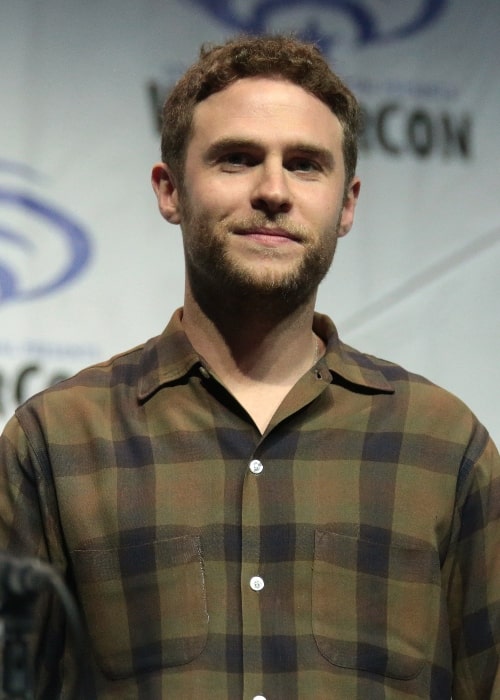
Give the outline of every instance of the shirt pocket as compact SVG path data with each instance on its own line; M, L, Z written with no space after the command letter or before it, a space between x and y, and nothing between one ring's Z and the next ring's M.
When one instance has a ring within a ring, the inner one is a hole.
M76 583L79 593L90 638L98 664L107 676L114 679L126 678L135 674L189 663L201 654L206 644L208 632L208 617L203 564L199 536L183 536L124 548L73 551Z
M331 663L337 666L361 670L397 679L407 680L417 677L426 662L431 660L439 626L441 597L439 560L436 550L399 544L390 546L329 531L316 531L312 590L313 632L319 652Z

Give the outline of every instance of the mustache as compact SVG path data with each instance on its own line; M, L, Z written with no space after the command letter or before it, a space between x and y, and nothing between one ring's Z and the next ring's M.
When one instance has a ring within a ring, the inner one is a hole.
M271 217L269 217L264 214L256 214L251 216L236 220L227 222L227 228L233 231L240 232L263 229L275 230L279 229L295 240L302 241L310 237L310 232L308 228L292 222L288 219L287 215L281 214Z

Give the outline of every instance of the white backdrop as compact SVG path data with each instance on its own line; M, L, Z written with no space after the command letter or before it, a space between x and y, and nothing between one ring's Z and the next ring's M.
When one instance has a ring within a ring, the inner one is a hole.
M328 60L348 80L366 108L366 127L359 170L363 184L356 226L340 244L332 271L320 289L318 308L333 316L344 339L358 348L398 362L461 395L500 443L499 369L500 215L499 185L500 47L500 4L494 0L360 0L350 3L333 0L289 0L285 9L276 0L100 0L1 0L0 13L0 423L4 423L18 402L53 381L159 333L183 297L183 264L180 232L160 219L149 183L150 165L159 158L156 106L168 87L195 58L201 41L217 41L240 31L292 30L320 39Z

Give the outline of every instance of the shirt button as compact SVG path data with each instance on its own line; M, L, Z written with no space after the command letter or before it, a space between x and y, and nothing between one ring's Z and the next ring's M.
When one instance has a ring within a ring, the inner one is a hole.
M199 369L200 374L203 378L208 380L210 378L210 374L206 368L202 365L201 365Z
M255 576L250 579L250 587L255 591L259 591L263 589L264 587L264 582L262 578L258 576Z
M255 474L260 474L263 470L264 467L260 461L255 459L250 462L249 467L251 472Z

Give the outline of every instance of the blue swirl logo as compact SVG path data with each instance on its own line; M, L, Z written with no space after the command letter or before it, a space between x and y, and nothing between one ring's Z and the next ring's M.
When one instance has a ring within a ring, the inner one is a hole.
M298 11L305 19L300 34L304 39L317 42L324 50L335 45L337 39L325 24L323 14L325 10L339 12L354 26L356 43L362 45L387 42L403 39L421 31L440 17L450 0L420 0L406 4L403 12L400 2L395 3L397 12L392 13L398 18L388 26L386 19L391 10L386 3L367 0L263 0L254 3L249 12L246 4L244 13L238 10L243 4L234 0L191 0L215 18L233 30L253 34L262 34L275 29L274 23L280 19L280 12L287 22ZM315 12L322 12L322 18L315 16ZM379 21L384 10L384 22Z
M89 235L82 226L57 207L34 194L28 185L0 185L0 303L32 301L56 292L76 279L88 265L91 257L91 243ZM0 160L0 172L16 176L28 181L37 178L37 174L28 167L20 164Z

